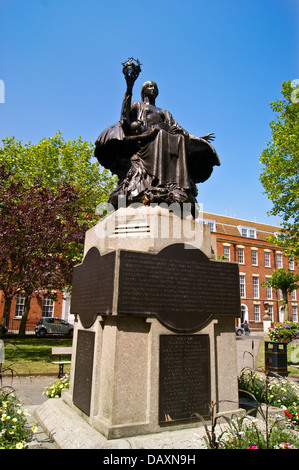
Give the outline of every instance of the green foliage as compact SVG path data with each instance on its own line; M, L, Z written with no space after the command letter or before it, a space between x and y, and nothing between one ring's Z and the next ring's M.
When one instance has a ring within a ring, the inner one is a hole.
M284 309L285 309L284 313L284 317L287 322L288 318L288 294L299 288L299 286L297 283L299 280L299 274L296 274L289 269L285 271L284 267L273 271L272 277L268 278L266 282L261 284L263 286L271 287L277 290L282 290Z
M258 422L254 419L247 417L245 419L240 418L232 421L230 430L226 434L223 440L223 448L230 449L297 449L299 445L299 438L297 433L289 429L281 429L278 424L274 425L269 433L268 438Z
M265 382L264 377L260 374L250 369L243 369L239 375L238 380L239 396L245 398L250 399L250 396L247 394L252 394L255 398L258 403L265 403L266 399L266 395Z
M33 432L36 432L37 428L35 425L30 428L27 421L28 414L27 410L22 409L20 403L12 392L4 388L0 390L0 449L21 449L26 447L26 444L29 440Z
M0 165L0 180L4 183L0 185L0 243L1 247L0 256L0 287L8 303L19 290L23 292L25 296L24 311L20 327L20 334L25 334L25 325L30 306L30 299L33 294L39 295L46 291L51 295L54 290L62 290L71 284L73 267L78 263L78 258L82 258L84 235L89 225L82 223L78 205L80 198L80 191L70 184L62 181L57 188L50 188L42 185L40 181L35 181L33 185L29 187L11 171L7 171L4 165ZM10 311L6 308L5 315Z
M283 99L278 99L270 103L272 111L276 113L276 119L270 123L271 133L271 141L267 145L260 158L262 165L260 180L268 197L273 202L273 207L269 214L281 216L283 220L282 224L283 228L281 237L271 240L278 244L289 248L288 255L292 255L299 256L299 141L299 100L294 99L294 88L291 82L287 81L282 83L282 91Z
M287 321L283 323L275 323L269 330L269 337L271 341L283 342L287 342L288 343L294 340L299 337L299 327L298 323Z
M65 141L60 130L55 136L44 138L36 144L29 142L23 143L12 137L8 137L2 140L2 149L0 146L0 164L4 163L7 170L14 172L14 177L22 180L26 186L33 186L36 177L42 186L52 189L59 187L62 180L72 185L80 191L80 199L78 203L82 213L82 218L92 226L97 220L95 216L95 209L98 204L106 202L116 183L116 178L107 170L101 167L93 155L94 147L92 143L84 141L80 137L73 141Z
M289 294L295 290L299 288L298 281L299 283L299 274L295 274L295 273L288 269L281 268L273 271L273 273L271 277L267 279L267 282L262 284L262 285L273 288L277 290L280 289L284 293Z
M271 378L262 373L258 372L257 370L243 369L238 379L239 392L241 397L245 397L250 399L250 394L259 403L265 403L264 404L283 409L287 420L298 433L299 429L299 402L298 389L295 383L283 377L273 377Z

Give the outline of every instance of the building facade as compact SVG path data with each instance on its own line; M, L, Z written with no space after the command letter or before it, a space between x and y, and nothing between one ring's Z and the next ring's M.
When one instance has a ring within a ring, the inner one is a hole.
M279 227L271 225L203 212L203 222L209 224L212 235L216 237L217 251L217 257L239 264L241 304L241 318L238 323L243 323L246 319L251 330L263 330L263 319L267 306L273 322L284 321L284 315L281 292L261 286L272 274L274 269L283 268L298 272L295 262L284 255L283 249L270 243L267 239L279 232ZM298 299L299 291L294 291L289 297L289 320L298 322Z
M74 321L74 316L69 314L70 298L68 293L57 292L57 297L55 301L46 295L39 297L33 296L30 303L30 309L27 320L26 327L26 332L33 332L37 324L41 317L54 317L61 318L71 323ZM6 325L9 331L14 333L18 333L24 309L25 298L23 294L19 293L12 301L10 312L6 321ZM5 304L3 292L0 290L0 319L2 318Z

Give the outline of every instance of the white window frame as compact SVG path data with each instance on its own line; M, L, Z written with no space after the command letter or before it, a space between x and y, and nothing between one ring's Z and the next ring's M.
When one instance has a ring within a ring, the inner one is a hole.
M215 220L207 219L203 219L203 223L210 226L210 231L212 232L216 232L216 222Z
M273 321L273 305L268 305L268 313L271 318L271 321Z
M252 227L249 227L240 225L239 224L238 229L242 237L244 237L254 239L258 238L257 237L257 232L256 228Z
M259 289L259 276L255 275L254 274L252 278L253 282L253 298L257 299L260 298Z
M282 253L278 252L277 253L277 267L278 269L283 268L283 259L282 255L283 257Z
M17 295L16 299L16 303L14 317L16 318L20 318L23 316L25 303L25 295L23 292L19 292Z
M290 258L289 256L289 268L290 270L294 270L295 268L294 259L292 255Z
M256 249L252 249L251 251L252 265L254 266L258 266L258 250Z
M254 321L256 322L260 322L260 305L258 304L254 304Z
M292 305L292 314L293 322L298 322L298 309L297 305Z
M245 260L244 249L243 247L238 247L238 263L241 264L245 264Z
M293 290L291 293L291 299L292 301L296 301L297 299L297 290Z
M43 297L42 306L42 317L47 317L49 318L53 317L54 309L54 302L46 293ZM50 313L52 314L49 314Z
M246 298L246 287L245 276L244 274L240 274L239 278L240 280L240 294L241 298Z
M273 290L271 286L266 286L266 298L270 300L273 298ZM266 282L270 277L272 276L268 276L267 278L266 276Z
M266 267L270 268L271 266L271 260L270 251L266 251L265 249L264 254L265 267Z
M223 254L226 260L229 261L230 261L230 246L228 245L224 245L223 248Z

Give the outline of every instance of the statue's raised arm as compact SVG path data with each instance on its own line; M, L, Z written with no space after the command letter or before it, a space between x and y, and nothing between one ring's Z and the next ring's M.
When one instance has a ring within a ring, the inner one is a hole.
M201 183L208 179L212 173L214 166L221 165L218 156L210 141L214 140L214 133L209 133L200 138L189 133L178 124L169 111L156 106L156 99L159 93L157 84L152 81L145 82L141 89L141 101L132 101L133 86L139 75L141 69L139 60L130 58L123 64L123 71L127 86L121 112L120 120L115 124L107 128L101 133L96 142L95 155L101 164L119 176L119 183L117 187L112 193L109 200L117 209L118 196L126 196L127 206L137 201L145 204L166 202L168 204L177 203L181 204L188 203L194 208L196 203L197 189L196 184Z
M122 64L123 66L123 72L126 82L127 86L122 106L121 115L120 119L123 124L129 126L131 125L131 116L130 118L131 110L131 104L133 88L134 84L138 77L141 71L141 65L138 59L136 60L132 57Z

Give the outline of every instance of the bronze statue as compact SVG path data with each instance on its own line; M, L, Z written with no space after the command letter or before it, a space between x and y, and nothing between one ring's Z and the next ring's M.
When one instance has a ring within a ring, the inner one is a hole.
M120 120L115 124L105 129L96 140L95 155L101 165L109 169L119 177L119 183L116 189L111 194L109 202L117 209L118 196L125 196L127 205L137 202L145 204L166 202L167 204L178 203L190 203L195 208L197 191L196 184L203 182L209 178L215 165L219 166L220 162L217 153L210 143L215 138L212 133L199 138L189 133L180 126L169 112L156 106L156 99L158 95L158 88L156 83L152 81L145 82L141 90L142 101L131 102L133 86L141 70L139 61L131 58L123 66L123 72L126 80L127 86L122 108Z

